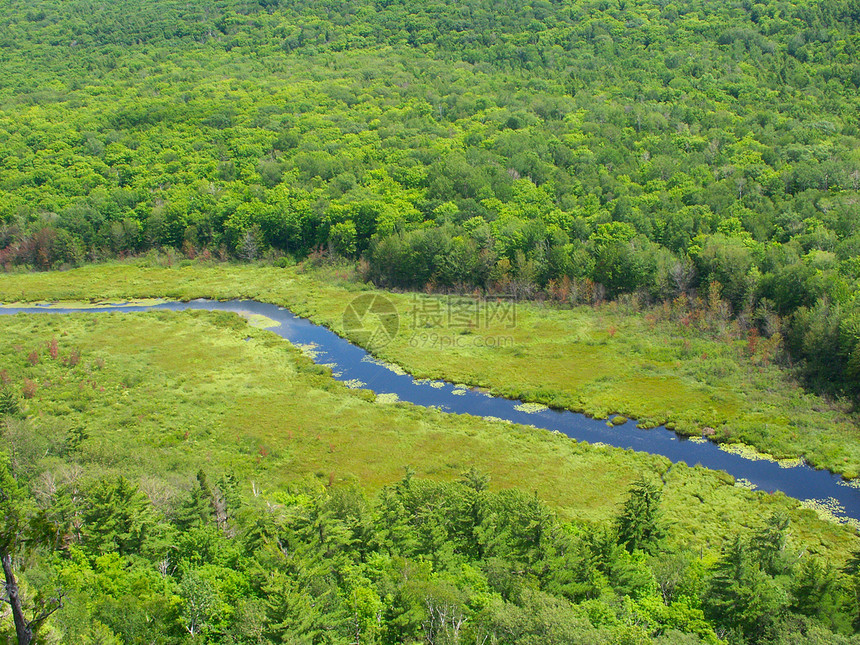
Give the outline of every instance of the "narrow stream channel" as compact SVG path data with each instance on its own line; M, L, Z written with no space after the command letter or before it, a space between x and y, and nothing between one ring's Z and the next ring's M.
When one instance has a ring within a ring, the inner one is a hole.
M158 310L180 311L194 309L264 315L279 324L268 329L294 344L309 349L315 363L331 366L336 379L352 386L368 388L379 394L396 395L398 399L422 406L434 406L446 412L490 417L560 432L578 441L603 444L665 456L670 460L724 471L766 492L780 491L799 500L812 500L843 521L860 521L860 488L853 487L836 475L804 465L787 466L764 459L753 459L723 450L714 443L684 439L664 427L640 430L632 420L616 427L571 411L558 411L494 396L472 389L442 381L417 380L397 368L378 362L363 349L348 342L326 328L294 315L284 308L254 301L227 301L196 300L189 302L169 302L147 306L118 304L84 309L74 309L51 306L0 308L0 314L131 312Z

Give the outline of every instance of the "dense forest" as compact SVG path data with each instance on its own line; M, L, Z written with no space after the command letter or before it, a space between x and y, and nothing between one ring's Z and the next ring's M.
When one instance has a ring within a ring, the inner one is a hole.
M860 391L860 9L859 1L547 0L519 3L484 0L287 0L3 1L0 22L0 264L6 272L56 269L159 251L191 261L348 262L360 279L390 289L506 294L570 305L632 300L705 333L728 324L753 348L768 342L816 388L855 395ZM860 626L860 554L842 566L808 551L781 513L751 521L717 550L689 549L661 515L661 481L640 479L610 522L561 520L535 494L514 488L490 489L488 476L472 468L455 481L429 479L407 470L401 482L371 489L358 482L307 482L262 489L224 467L172 473L169 487L121 474L108 457L81 459L88 431L78 425L54 437L36 405L55 395L54 408L85 413L98 360L58 347L55 339L34 355L18 352L0 370L0 549L7 586L0 608L0 638L15 642L15 598L24 598L17 627L35 632L38 642L85 643L617 643L856 643ZM39 364L49 364L63 375L30 379ZM80 393L51 390L52 382L80 385ZM117 403L138 381L109 392Z
M538 499L517 490L489 493L486 475L469 470L459 482L443 484L406 476L371 501L356 488L284 491L269 497L244 495L230 474L211 481L202 470L184 496L168 500L151 489L145 493L125 479L91 480L70 469L47 490L44 480L27 496L5 454L0 465L0 496L15 509L0 528L0 554L24 541L30 545L28 576L42 584L32 618L47 617L63 603L40 642L89 643L386 643L631 644L692 645L698 643L857 643L847 636L858 618L859 566L853 560L842 573L814 556L803 556L787 548L788 521L775 515L729 544L715 562L704 562L697 553L663 549L659 489L644 480L635 484L614 525L600 526L561 523ZM30 531L18 531L15 523L29 522Z
M520 6L494 2L173 2L71 2L6 2L0 27L0 264L45 269L170 247L190 257L297 260L321 251L360 261L361 276L383 286L445 290L500 290L576 304L634 293L647 302L681 301L693 317L714 296L738 318L745 332L777 338L818 386L857 389L860 377L856 302L860 171L858 8L857 2L539 1Z

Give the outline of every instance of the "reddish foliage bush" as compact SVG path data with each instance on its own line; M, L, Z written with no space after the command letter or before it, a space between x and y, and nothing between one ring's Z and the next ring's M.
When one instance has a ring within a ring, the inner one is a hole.
M49 269L56 258L56 247L57 231L49 227L45 227L24 238L18 246L15 261L30 264L41 269Z
M58 343L56 338L52 338L52 339L48 344L48 348L49 354L52 360L56 360L59 355L59 350Z
M193 244L189 240L185 240L182 245L182 252L187 259L195 259L197 256L197 252Z
M37 384L33 381L29 379L24 379L24 384L22 389L22 393L25 399L30 399L34 397L36 393L38 388Z
M752 356L756 353L758 345L759 337L758 331L755 327L749 330L747 340L747 347L749 355Z

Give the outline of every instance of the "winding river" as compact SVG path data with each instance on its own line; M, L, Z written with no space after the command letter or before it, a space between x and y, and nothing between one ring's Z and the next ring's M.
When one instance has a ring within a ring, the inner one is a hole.
M120 304L75 309L49 305L28 307L0 307L0 314L32 313L121 312L139 312L155 310L181 311L191 309L227 311L244 315L259 314L277 323L270 330L307 351L317 363L331 366L335 378L351 386L371 389L378 394L424 406L434 406L446 412L495 418L559 432L579 441L603 444L665 456L670 460L725 471L749 486L769 492L780 491L844 522L860 523L860 490L827 471L814 469L804 464L789 464L728 452L712 442L684 439L664 427L640 430L632 420L616 426L569 411L559 411L489 395L480 391L442 381L417 380L399 369L376 360L363 349L350 343L326 328L294 315L284 308L254 301L227 301L195 300L188 302L166 302L152 305Z

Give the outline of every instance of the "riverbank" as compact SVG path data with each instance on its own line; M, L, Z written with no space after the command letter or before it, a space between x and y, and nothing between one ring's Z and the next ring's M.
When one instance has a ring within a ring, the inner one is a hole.
M784 369L751 359L744 342L703 337L692 331L680 336L677 325L656 321L645 314L610 305L561 310L538 304L517 303L514 321L500 313L492 320L450 315L452 305L446 298L378 292L388 298L399 314L399 329L390 343L374 351L380 358L400 365L417 377L437 378L484 387L496 394L605 417L615 413L637 419L644 425L668 424L685 434L698 435L710 427L719 441L740 441L779 458L803 457L810 463L854 478L860 464L860 435L857 418L845 405L805 392ZM356 296L369 291L368 286L350 281L335 271L307 271L240 265L198 265L160 267L113 264L86 267L63 273L7 274L0 278L1 301L108 300L154 297L182 299L209 297L220 299L249 298L282 305L361 344L361 334L344 327L343 312ZM442 313L443 326L426 326Z
M513 487L534 492L565 518L603 523L614 516L629 484L640 476L663 482L665 515L677 545L716 549L741 526L751 526L772 512L785 512L793 518L793 539L804 548L843 561L856 546L852 530L826 521L788 497L748 491L717 471L670 464L666 459L642 453L576 443L555 434L531 428L378 400L365 390L354 390L332 380L327 372L275 336L231 314L201 312L139 314L74 314L62 317L34 315L0 317L4 342L0 355L14 389L31 382L35 386L24 403L38 433L25 442L21 432L10 438L56 465L73 459L92 478L122 475L164 494L182 487L201 465L218 472L228 471L271 492L295 485L338 486L355 483L374 491L401 478L406 465L422 476L451 481L472 465L491 475L494 489ZM67 445L69 436L76 437L73 453L60 459L44 447ZM73 369L62 359L77 351L81 360ZM50 358L51 339L57 339L57 360ZM75 434L76 427L86 429L83 438ZM33 351L41 356L36 363L29 359Z

